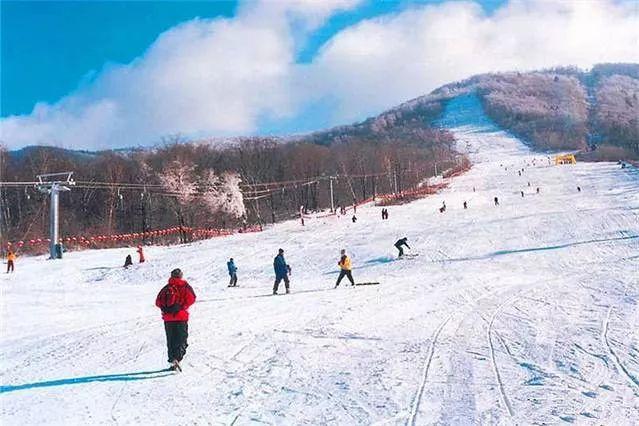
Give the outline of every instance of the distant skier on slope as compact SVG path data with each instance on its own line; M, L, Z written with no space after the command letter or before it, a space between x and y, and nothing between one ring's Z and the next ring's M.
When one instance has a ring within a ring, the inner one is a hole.
M494 197L494 202L495 206L499 206L499 202L498 197Z
M342 279L346 276L350 281L352 286L356 285L355 284L352 274L351 260L346 254L345 248L340 251L341 256L338 265L340 268L340 273L336 282L335 287L336 288L338 287Z
M127 269L128 269L128 267L133 265L132 258L130 254L126 256L125 261L124 268Z
M166 286L161 289L156 298L156 306L162 310L162 318L164 322L165 330L167 341L168 361L171 365L170 369L181 371L180 363L186 353L188 333L188 321L189 317L188 308L196 302L196 296L192 287L184 280L182 271L178 268L173 270Z
M145 261L145 257L143 252L143 248L142 245L138 245L137 250L137 252L139 256L139 263L144 263Z
M278 255L274 258L274 262L273 263L275 275L275 280L273 290L273 295L276 295L277 293L280 282L283 280L285 285L287 295L290 292L288 275L291 270L290 266L287 264L284 258L284 250L280 248L278 251Z
M464 201L463 204L463 208L465 209L469 208L468 207L467 201Z
M9 251L7 257L7 273L12 272L14 272L15 264L16 259L17 257L13 251Z
M402 257L404 253L403 248L403 246L406 246L409 250L410 248L410 247L407 243L407 237L405 237L403 238L398 240L394 245L398 250L399 252L398 257Z
M236 287L237 285L237 268L232 257L231 257L227 263L227 267L230 278L230 281L228 287Z

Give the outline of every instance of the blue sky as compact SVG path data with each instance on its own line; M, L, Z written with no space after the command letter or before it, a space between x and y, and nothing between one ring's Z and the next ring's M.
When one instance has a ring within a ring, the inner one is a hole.
M159 34L179 23L197 18L233 17L238 5L236 1L11 1L1 1L1 83L2 91L0 113L5 116L29 113L37 101L54 102L74 89L109 62L128 63L143 53ZM440 3L444 0L400 1L378 1L368 0L356 9L337 14L305 40L298 53L298 61L309 62L319 47L338 31L364 19L399 11L415 4ZM489 13L504 0L485 0L480 3Z
M538 0L490 0L461 2L441 0L324 0L316 2L301 0L253 0L245 2L227 1L43 1L1 1L1 65L0 140L11 147L40 143L87 148L154 144L163 136L176 133L196 137L296 133L360 120L410 98L422 95L442 84L480 72L575 64L584 66L601 61L635 60L630 48L605 48L629 41L629 47L636 47L636 35L630 30L637 21L637 8L611 0L550 2ZM540 50L529 52L513 49L533 45ZM539 36L540 29L556 38ZM613 36L605 29L615 27ZM82 133L82 141L72 135Z

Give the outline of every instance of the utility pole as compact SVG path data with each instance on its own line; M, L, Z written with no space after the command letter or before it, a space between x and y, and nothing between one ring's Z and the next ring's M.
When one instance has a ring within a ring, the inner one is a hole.
M334 206L334 202L333 183L333 177L329 177L330 187L331 206L331 213L335 212Z
M69 186L75 185L75 182L72 178L73 172L63 172L61 173L54 173L37 175L38 183L36 186L41 192L50 194L50 259L57 259L57 246L59 242L59 191L70 191Z

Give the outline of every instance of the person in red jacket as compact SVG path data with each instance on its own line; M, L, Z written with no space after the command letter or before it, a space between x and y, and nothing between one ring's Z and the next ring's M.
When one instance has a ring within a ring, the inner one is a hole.
M139 253L139 263L144 263L145 261L144 252L143 254L143 249L142 245L138 245L137 250L138 255Z
M171 365L170 369L181 371L180 363L186 353L188 333L188 321L189 317L188 308L196 302L196 296L191 286L184 280L182 271L179 268L172 271L167 285L161 289L156 298L156 306L162 310L162 318L164 322L167 341L168 357L168 361Z

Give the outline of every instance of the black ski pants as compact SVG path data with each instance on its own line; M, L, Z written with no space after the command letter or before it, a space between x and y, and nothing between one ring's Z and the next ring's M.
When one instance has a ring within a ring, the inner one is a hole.
M175 360L181 362L186 352L188 333L188 321L165 321L164 323L167 340L168 358L168 362L171 363Z
M348 278L352 285L355 285L354 280L352 276L351 270L346 270L342 269L337 280L335 287L339 286L340 283L345 276Z
M287 275L277 275L274 284L273 291L274 295L278 291L279 285L282 280L284 281L285 286L287 293L289 290L289 279Z

